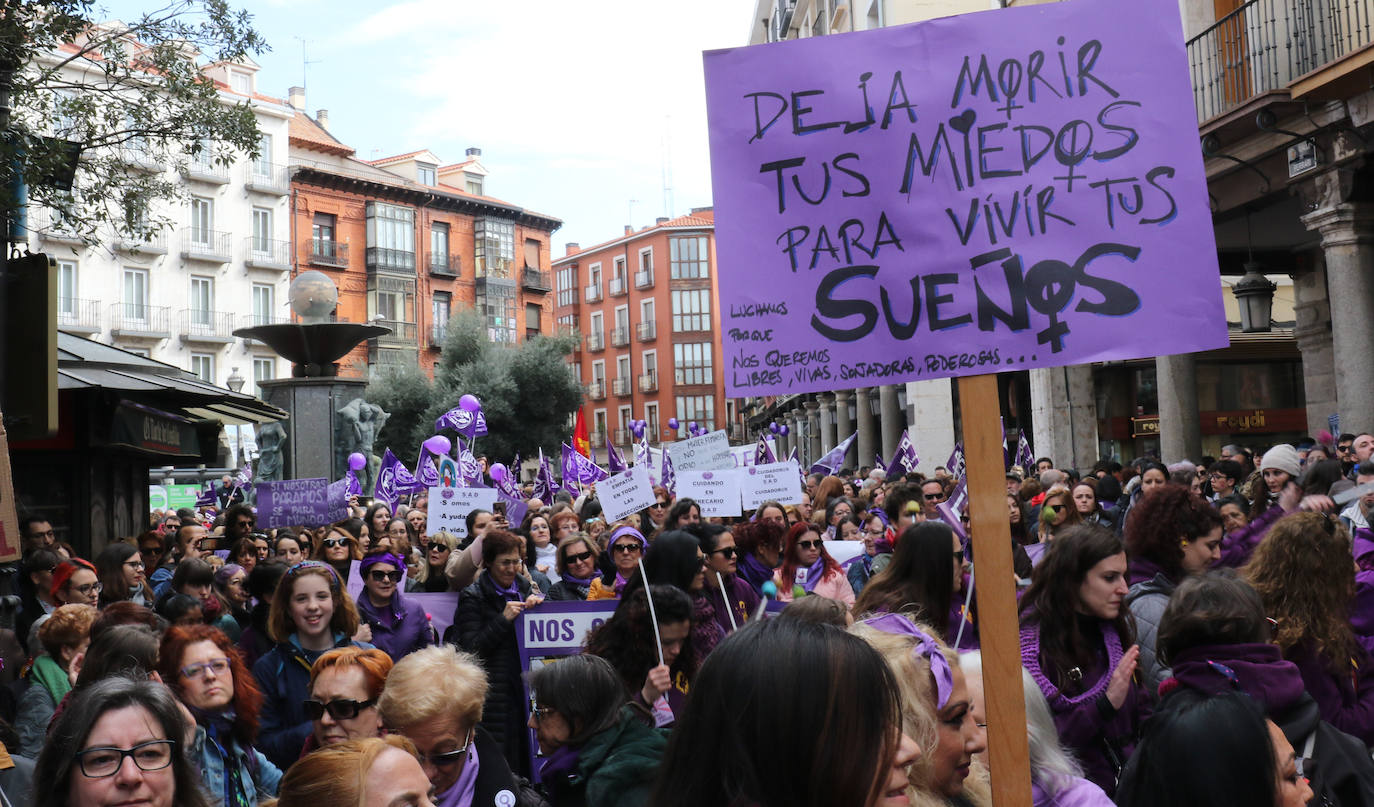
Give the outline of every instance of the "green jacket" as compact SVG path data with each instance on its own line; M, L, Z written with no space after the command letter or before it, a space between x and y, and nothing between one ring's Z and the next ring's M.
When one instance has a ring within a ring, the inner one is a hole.
M668 734L666 730L646 727L628 708L623 707L618 724L593 736L580 750L576 774L561 782L546 782L555 805L562 807L566 804L584 804L599 807L641 807L646 804L662 757L666 749Z

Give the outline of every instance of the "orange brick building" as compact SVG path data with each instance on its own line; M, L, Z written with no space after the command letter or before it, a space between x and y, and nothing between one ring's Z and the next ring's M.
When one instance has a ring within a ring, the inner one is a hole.
M585 249L569 243L563 256L553 262L558 329L580 335L580 346L569 358L587 391L586 410L592 445L603 451L607 435L621 448L631 444L630 420L646 419L651 443L686 437L686 425L693 420L709 428L731 428L733 440L743 439L734 401L727 401L724 394L725 357L721 354L713 212L708 207L674 219L659 218L655 225L634 231L627 227L623 237ZM671 416L681 421L677 433L667 427Z
M480 149L469 149L465 161L446 165L428 150L368 162L355 158L353 149L333 138L327 131L327 112L321 110L314 119L304 112L303 92L292 89L292 105L297 111L290 125L292 276L313 269L329 274L339 288L338 320L376 323L392 328L392 334L369 341L340 361L341 375L365 376L370 368L401 364L418 365L431 374L445 338L448 319L459 311L475 309L485 318L492 341L516 342L553 330L550 238L563 222L484 195L487 172L480 162Z

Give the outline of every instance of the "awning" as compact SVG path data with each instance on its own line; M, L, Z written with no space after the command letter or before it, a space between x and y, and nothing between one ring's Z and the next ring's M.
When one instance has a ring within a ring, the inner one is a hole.
M286 419L286 412L255 397L212 385L181 369L68 333L58 332L58 390L104 389L125 395L132 400L195 419L219 421L227 425L258 425Z

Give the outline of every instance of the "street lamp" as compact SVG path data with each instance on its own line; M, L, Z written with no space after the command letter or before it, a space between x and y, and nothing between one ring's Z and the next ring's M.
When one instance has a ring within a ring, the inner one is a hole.
M1245 274L1231 287L1238 304L1242 332L1249 333L1269 332L1271 328L1271 319L1273 296L1277 286L1263 275L1259 262L1249 261L1244 264Z
M239 368L236 366L231 368L231 373L226 382L229 389L236 394L241 392L247 380L239 373Z

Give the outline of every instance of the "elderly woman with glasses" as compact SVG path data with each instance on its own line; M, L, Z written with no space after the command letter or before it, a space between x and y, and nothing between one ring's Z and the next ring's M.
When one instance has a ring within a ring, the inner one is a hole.
M558 544L556 558L560 580L552 585L548 593L549 600L562 600L585 601L593 583L597 578L596 552L589 537L580 533L564 539Z
M529 766L528 733L523 726L523 693L520 684L521 672L514 621L524 610L541 602L543 597L533 594L528 579L522 575L525 542L523 538L505 530L492 529L485 535L482 549L483 573L460 594L453 627L458 645L480 659L492 679L481 718L482 724L502 749L511 768L527 774Z
M313 725L312 733L303 753L339 743L382 736L383 728L378 702L393 665L392 658L379 649L347 647L328 651L316 661L311 670L310 698L304 702L305 710Z
M222 631L208 626L171 626L163 636L158 655L158 673L196 720L186 751L199 770L206 790L217 804L234 807L256 804L262 797L275 795L282 771L253 747L263 698L232 642Z
M371 643L395 660L434 642L433 630L423 606L415 600L406 598L399 589L405 567L402 558L385 550L375 550L365 555L358 568L364 579L364 591L357 601L359 616L371 629Z
M386 730L404 736L414 744L421 766L435 793L434 802L441 807L457 807L461 805L502 805L520 807L526 802L513 794L521 792L499 745L482 726L484 702L488 702L488 675L477 658L445 644L420 650L402 659L392 668L378 704ZM518 712L523 715L523 694ZM528 735L522 725L519 732Z
M612 570L600 577L593 580L586 599L591 600L612 599L620 597L626 585L637 569L647 547L647 543L642 533L633 527L622 525L612 531L607 546Z

